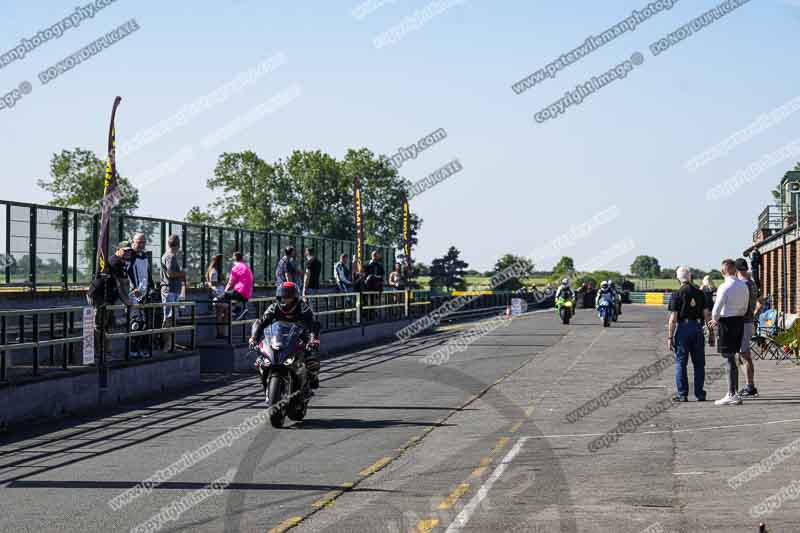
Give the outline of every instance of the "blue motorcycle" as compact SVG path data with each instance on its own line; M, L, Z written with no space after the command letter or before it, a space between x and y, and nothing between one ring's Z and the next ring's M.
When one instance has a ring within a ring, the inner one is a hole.
M598 315L603 321L603 327L609 327L611 321L615 319L615 302L613 302L611 294L607 294L601 296L597 306Z

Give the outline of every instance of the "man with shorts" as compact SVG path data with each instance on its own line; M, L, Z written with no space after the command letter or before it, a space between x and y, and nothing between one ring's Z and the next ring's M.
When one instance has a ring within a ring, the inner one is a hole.
M712 319L709 324L712 329L718 332L718 351L725 360L728 380L728 390L726 396L714 403L718 405L738 405L743 402L738 393L738 368L736 360L736 353L740 351L742 345L744 317L748 310L749 296L748 285L736 277L736 269L735 262L731 259L725 259L721 265L721 271L725 278L724 283L719 288L712 312Z
M738 364L742 369L746 379L746 386L738 392L741 397L758 396L758 390L754 384L754 367L750 350L750 342L751 338L754 334L755 320L755 315L760 303L760 299L758 293L758 289L748 270L748 263L744 258L736 259L737 278L746 283L749 290L749 300L747 310L744 317L743 334L742 339L741 348L738 354Z
M167 240L168 251L161 257L161 297L162 303L171 303L178 302L181 291L186 279L186 274L181 268L178 256L180 245L180 238L176 235L170 235ZM164 316L162 324L163 328L175 326L175 306L164 306L163 312ZM175 350L174 334L161 333L162 349L167 349L171 352Z

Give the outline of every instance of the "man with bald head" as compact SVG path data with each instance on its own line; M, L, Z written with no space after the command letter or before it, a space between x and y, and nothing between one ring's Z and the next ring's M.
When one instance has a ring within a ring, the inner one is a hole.
M669 305L668 342L669 349L674 352L676 364L675 378L676 384L676 394L673 401L688 402L688 380L687 371L688 361L691 356L694 373L694 394L697 401L706 401L706 393L703 388L705 376L705 338L702 325L710 319L710 311L703 293L698 287L691 283L691 273L688 267L682 266L676 270L676 277L681 284L680 288L672 294Z

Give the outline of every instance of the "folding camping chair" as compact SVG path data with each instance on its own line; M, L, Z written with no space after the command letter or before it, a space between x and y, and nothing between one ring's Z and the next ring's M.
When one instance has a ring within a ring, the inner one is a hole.
M754 359L760 359L781 360L791 358L791 354L786 354L783 352L782 345L774 339L784 332L778 328L778 312L774 309L768 309L761 313L757 322L755 334L751 337L750 344L751 354Z

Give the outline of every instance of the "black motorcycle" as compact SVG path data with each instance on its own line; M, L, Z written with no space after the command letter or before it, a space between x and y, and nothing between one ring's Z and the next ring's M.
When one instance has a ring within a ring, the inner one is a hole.
M319 362L314 359L307 361L306 356L308 349L303 339L305 330L301 325L284 321L277 321L269 326L264 333L264 338L259 344L256 350L259 354L256 364L266 396L268 406L271 410L270 419L272 426L278 428L282 427L287 416L294 421L300 421L306 416L308 404L311 395L311 372L316 372L319 368Z

